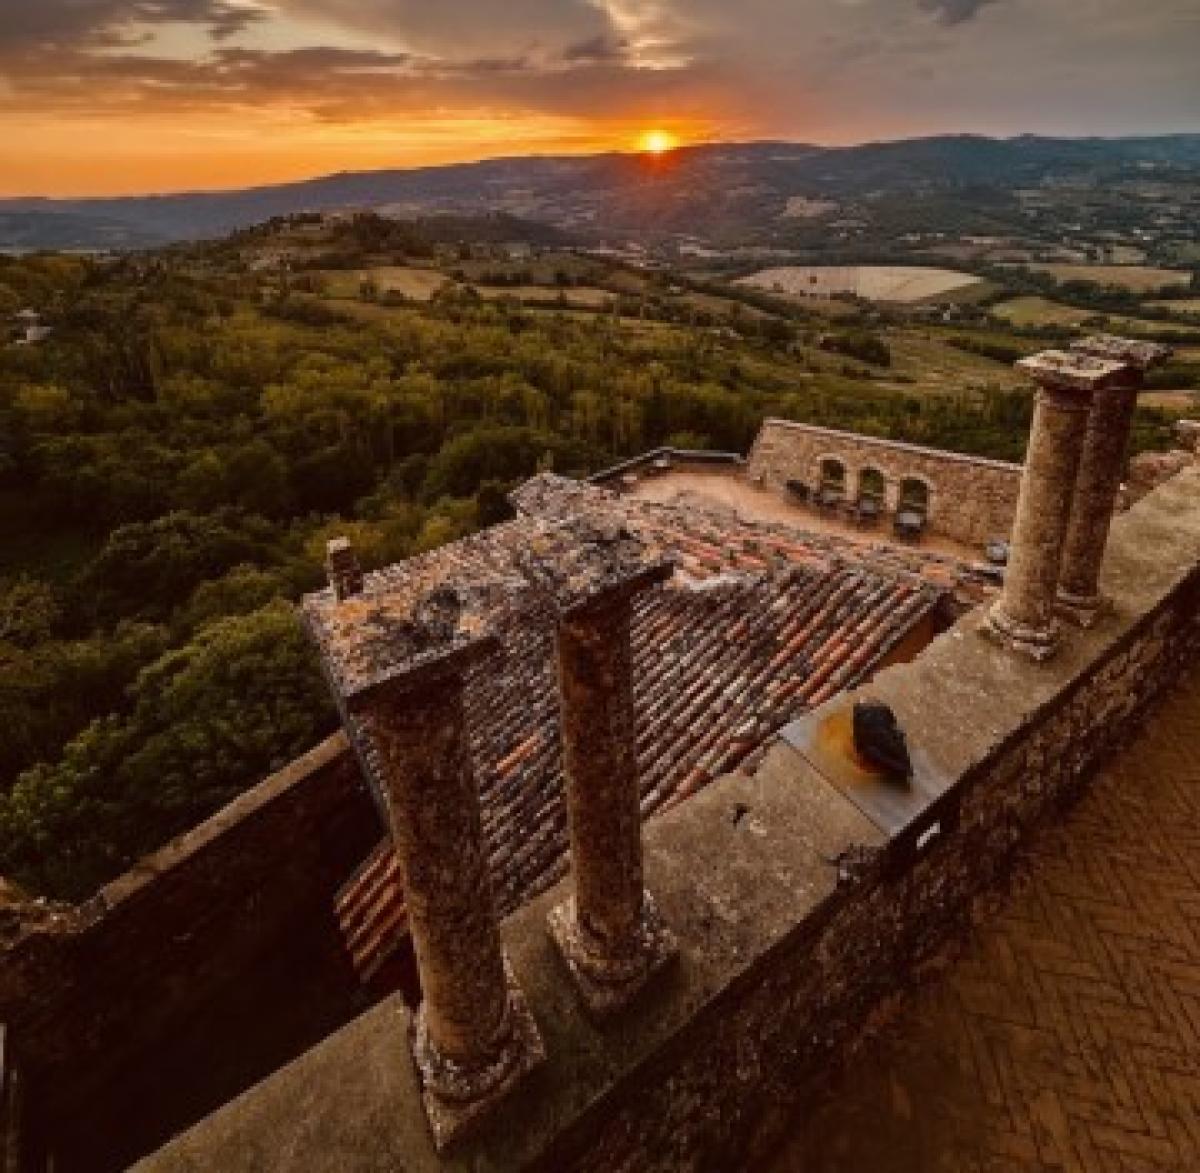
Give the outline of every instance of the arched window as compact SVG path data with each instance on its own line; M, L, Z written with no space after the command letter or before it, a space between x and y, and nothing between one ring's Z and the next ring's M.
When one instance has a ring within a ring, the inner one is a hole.
M867 500L879 503L883 502L885 495L885 479L883 474L879 469L868 467L861 471L859 479L859 501Z
M899 500L899 507L901 511L918 513L928 517L930 496L928 484L923 480L915 478L906 478L901 481Z
M820 470L821 490L828 493L844 493L846 484L846 471L845 466L840 460L831 457L821 460Z

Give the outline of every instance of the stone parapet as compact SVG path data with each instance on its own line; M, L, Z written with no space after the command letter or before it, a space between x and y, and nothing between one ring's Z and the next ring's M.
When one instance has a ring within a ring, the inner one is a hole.
M122 1090L152 1055L156 1069L178 1068L177 1043L205 1023L225 1023L232 1004L271 983L280 957L300 957L335 970L339 963L331 902L346 873L379 836L379 826L374 806L345 739L339 733L245 793L204 822L147 857L81 905L25 918L0 955L0 1014L20 1048L27 1090L40 1129L75 1144L77 1129L94 1133L122 1099ZM228 1073L192 1071L192 1085L167 1097L155 1114L141 1113L127 1136L104 1138L105 1150L158 1143L211 1107L212 1082L221 1083ZM131 1147L127 1160L147 1149ZM264 1019L279 1007L264 1008Z

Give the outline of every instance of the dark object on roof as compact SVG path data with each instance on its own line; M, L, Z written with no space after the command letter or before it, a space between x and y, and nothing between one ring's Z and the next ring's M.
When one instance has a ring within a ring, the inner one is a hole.
M875 702L858 702L853 707L853 734L855 748L859 754L872 764L899 778L908 779L913 772L905 736L889 706Z

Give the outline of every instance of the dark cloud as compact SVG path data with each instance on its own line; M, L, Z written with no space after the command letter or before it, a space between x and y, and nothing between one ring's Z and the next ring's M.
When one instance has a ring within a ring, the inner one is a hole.
M193 24L206 29L215 40L232 37L267 17L267 10L249 0L36 0L0 0L0 49L49 47L98 49L131 45L145 39L145 29L169 23Z
M985 7L998 0L920 0L921 7L935 14L940 23L949 26L960 24L973 19Z
M615 62L625 60L629 46L627 40L601 35L566 46L562 53L563 60L567 62Z
M449 0L275 0L280 10L291 16L317 18L330 25L381 36L416 51L447 57L504 57L537 50L559 54L566 46L614 36L615 30L611 18L602 5L588 0Z

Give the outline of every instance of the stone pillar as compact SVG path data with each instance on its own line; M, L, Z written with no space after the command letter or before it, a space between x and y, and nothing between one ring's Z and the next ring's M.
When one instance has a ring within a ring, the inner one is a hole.
M556 632L562 745L571 843L572 899L551 914L551 932L578 984L588 1008L600 1017L626 1005L656 970L673 958L675 946L643 884L641 815L636 756L631 637L631 599L627 596L600 600L561 621Z
M1091 626L1101 611L1099 576L1114 508L1124 469L1130 429L1137 401L1138 387L1132 383L1126 387L1116 387L1096 394L1084 440L1067 533L1064 543L1058 589L1058 610L1060 615L1083 627Z
M899 479L886 474L885 475L883 505L884 511L888 513L896 513L899 508L901 488Z
M1058 611L1063 617L1083 627L1091 626L1102 611L1099 578L1112 518L1125 466L1131 425L1145 371L1171 353L1166 347L1099 335L1072 344L1072 351L1126 363L1125 381L1096 394L1083 445L1058 584Z
M643 554L638 541L622 531L598 535L588 527L575 525L545 532L531 543L536 556L527 567L530 577L548 593L557 611L557 653L561 733L571 848L572 897L550 914L549 930L573 977L588 1012L601 1019L620 1010L676 955L676 945L644 887L641 814L636 754L631 623L635 595L670 575L670 566Z
M1054 615L1058 578L1084 436L1093 394L1124 374L1122 365L1051 350L1018 363L1039 382L1003 592L989 614L983 630L1016 652L1041 661L1056 652L1059 636Z
M380 596L329 604L327 595L310 596L305 611L357 742L366 746L366 762L387 808L423 997L415 1018L412 1051L422 1079L424 1102L436 1145L440 1150L460 1135L545 1057L541 1039L502 952L464 713L468 670L496 647L496 640L463 619L459 595L445 588L426 597Z

